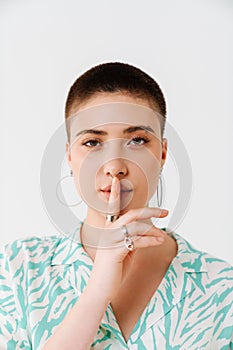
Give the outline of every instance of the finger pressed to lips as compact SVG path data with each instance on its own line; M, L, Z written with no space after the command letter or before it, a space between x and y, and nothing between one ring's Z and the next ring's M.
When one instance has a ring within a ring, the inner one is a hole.
M111 190L109 198L108 207L108 214L114 215L118 217L120 212L120 182L118 178L117 177L113 177L112 182ZM108 225L108 222L106 222L106 225Z

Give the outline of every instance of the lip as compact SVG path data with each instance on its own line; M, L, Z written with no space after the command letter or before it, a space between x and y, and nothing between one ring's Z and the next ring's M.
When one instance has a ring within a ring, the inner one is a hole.
M99 190L105 193L110 193L111 191L111 185L109 185L107 186L102 189ZM120 192L130 192L133 190L131 189L121 185L120 188L121 186Z
M109 200L111 192L112 191L105 191L101 190L100 192L102 196L108 200ZM129 190L125 191L121 191L120 193L121 199L122 199L126 197L128 198L129 194L133 191L132 190Z

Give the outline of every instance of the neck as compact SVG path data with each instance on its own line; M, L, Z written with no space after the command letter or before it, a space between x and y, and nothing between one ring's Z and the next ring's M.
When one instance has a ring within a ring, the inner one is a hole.
M105 227L106 219L106 215L103 213L97 212L97 211L90 208L88 208L87 214L86 218L84 222L87 225L92 226L98 228L103 228Z

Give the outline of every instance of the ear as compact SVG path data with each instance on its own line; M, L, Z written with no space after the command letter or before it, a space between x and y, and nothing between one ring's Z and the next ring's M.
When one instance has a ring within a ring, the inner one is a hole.
M167 155L167 140L168 139L164 138L162 140L162 148L161 163L161 167L163 167L165 163Z
M71 168L72 168L71 164L72 166L71 155L68 141L66 144L66 150L67 162L70 167Z

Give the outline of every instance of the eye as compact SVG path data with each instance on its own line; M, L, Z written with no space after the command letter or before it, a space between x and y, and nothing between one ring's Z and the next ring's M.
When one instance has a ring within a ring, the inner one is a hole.
M137 136L139 137L135 137L129 142L133 142L134 145L142 145L147 143L148 141L149 143L149 139L148 139L144 137L141 137Z
M137 146L138 146L142 145L150 141L149 140L148 138L142 137L137 136L135 137L129 141L129 145L130 143ZM101 141L97 139L90 139L88 140L83 142L82 145L89 148L96 148L96 147L101 145Z
M86 141L81 144L85 146L87 147L92 148L93 148L97 146L97 144L100 144L100 141L96 139L90 139Z

